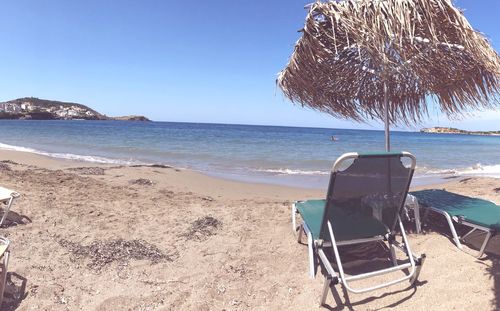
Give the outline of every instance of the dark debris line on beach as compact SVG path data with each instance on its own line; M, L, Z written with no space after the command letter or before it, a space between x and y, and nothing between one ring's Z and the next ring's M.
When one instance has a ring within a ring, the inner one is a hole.
M88 245L84 245L63 239L58 241L58 243L72 253L76 259L86 258L90 258L91 262L87 265L91 270L99 271L105 266L114 262L118 262L123 263L133 259L136 260L148 260L153 263L158 263L162 261L173 261L173 255L167 255L155 246L143 240L128 240L120 239L105 241L94 241Z
M105 169L100 167L78 167L74 168L70 168L69 170L85 175L104 175L105 173Z
M16 165L20 164L11 160L3 160L1 161L0 161L1 163L10 164Z
M211 216L206 216L196 219L191 225L187 232L180 235L188 240L204 240L208 237L216 234L217 229L219 229L222 225L221 221Z
M5 163L1 162L0 163L0 171L11 171L11 169L9 165Z
M129 183L135 185L150 186L154 185L154 182L152 180L143 178L139 178L139 179L130 180Z

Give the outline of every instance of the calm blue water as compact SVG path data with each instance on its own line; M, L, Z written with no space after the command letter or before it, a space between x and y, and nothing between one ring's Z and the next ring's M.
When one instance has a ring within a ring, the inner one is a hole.
M378 131L262 126L155 122L83 121L47 121L1 120L0 125L0 148L39 153L55 157L76 159L104 163L132 164L143 163L158 163L193 169L214 175L241 180L298 185L305 187L323 187L326 183L329 170L334 160L343 153L355 151L359 152L380 151L384 149L384 132ZM417 157L418 163L416 182L426 182L437 177L447 175L480 175L500 177L500 137L463 135L431 134L407 132L391 132L393 150L403 150L411 152ZM339 141L332 141L331 136L337 137Z

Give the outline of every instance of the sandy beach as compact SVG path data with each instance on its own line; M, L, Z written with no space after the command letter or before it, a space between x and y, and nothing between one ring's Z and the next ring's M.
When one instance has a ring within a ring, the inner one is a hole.
M308 190L270 185L242 183L209 177L195 172L167 167L123 167L55 159L22 152L0 151L0 185L20 192L22 196L15 203L6 224L0 233L11 240L11 257L7 287L2 310L318 310L323 279L319 274L315 280L308 279L306 246L295 241L290 224L290 204L293 200L324 197L323 190ZM410 233L411 246L414 252L428 255L418 283L414 288L403 284L361 295L351 294L344 307L348 309L367 310L390 308L401 310L457 309L464 310L491 310L500 308L500 256L500 238L494 237L484 258L479 260L457 249L447 236L448 232L439 221L432 219L425 225L423 234ZM500 178L452 178L448 183L426 187L443 189L500 202ZM337 309L331 294L327 301L331 309Z

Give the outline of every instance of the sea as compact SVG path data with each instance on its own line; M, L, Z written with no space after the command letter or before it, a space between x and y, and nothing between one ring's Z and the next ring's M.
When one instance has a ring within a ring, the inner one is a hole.
M50 157L120 165L161 164L198 171L209 175L233 180L294 186L306 188L326 188L331 167L336 158L347 152L372 152L384 150L384 131L368 130L217 124L160 122L106 121L59 121L1 120L0 125L0 149L13 150L44 155ZM391 131L392 151L409 151L417 157L417 167L413 184L418 185L436 183L463 176L484 176L500 178L500 136L488 136Z

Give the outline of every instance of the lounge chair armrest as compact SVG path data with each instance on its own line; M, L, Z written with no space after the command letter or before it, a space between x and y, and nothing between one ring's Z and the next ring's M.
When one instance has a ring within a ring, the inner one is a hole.
M0 259L8 249L8 245L4 244L2 245L0 245Z
M4 237L0 237L0 257L2 257L8 250L10 245L10 241L6 238Z
M324 249L319 249L318 251L318 255L321 261L333 283L334 284L338 284L339 280L337 273L336 273L331 265L331 264L323 250Z

